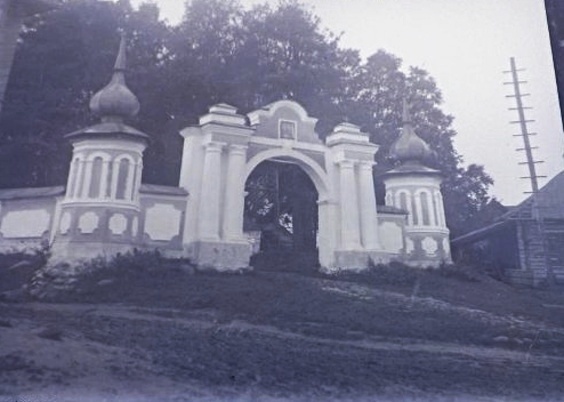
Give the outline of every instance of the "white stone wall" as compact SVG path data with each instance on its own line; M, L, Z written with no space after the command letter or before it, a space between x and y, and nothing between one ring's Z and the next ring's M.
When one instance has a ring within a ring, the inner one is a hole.
M170 241L175 237L180 236L182 211L175 208L174 205L165 203L158 203L156 202L145 210L145 222L144 233L151 241Z
M396 255L400 257L404 251L405 247L404 240L404 228L402 224L403 217L382 219L382 214L380 214L381 219L379 224L380 240L383 250Z
M43 243L48 243L52 234L57 208L57 204L61 201L55 196L37 198L33 197L20 199L4 200L0 200L0 252L26 251L40 248Z
M187 203L190 197L186 193L182 193L178 188L169 187L168 189L164 186L155 186L159 188L151 192L150 190L144 191L140 194L140 210L139 219L135 222L136 240L141 247L148 248L157 248L166 252L166 250L176 250L179 254L183 248L183 241ZM169 190L167 195L157 191L160 189Z

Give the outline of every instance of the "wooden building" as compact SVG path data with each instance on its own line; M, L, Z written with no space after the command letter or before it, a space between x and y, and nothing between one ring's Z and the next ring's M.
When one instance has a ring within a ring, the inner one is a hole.
M528 286L564 285L564 172L561 172L535 194L532 195L517 206L511 208L489 225L461 236L452 241L453 255L456 259L472 258L479 259L479 263L499 272L512 283Z

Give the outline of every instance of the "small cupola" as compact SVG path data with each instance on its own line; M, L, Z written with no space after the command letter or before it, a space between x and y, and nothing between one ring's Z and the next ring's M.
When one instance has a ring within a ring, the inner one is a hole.
M100 90L91 98L89 106L92 113L100 117L101 122L92 126L70 133L65 136L72 142L80 141L84 139L105 138L110 138L114 139L123 138L137 142L141 141L147 143L149 139L148 135L126 124L125 120L136 116L140 109L140 103L138 99L127 86L125 81L126 63L126 43L125 36L122 35L112 77L110 83Z
M114 68L114 72L110 83L98 92L91 98L90 105L90 110L95 114L101 117L103 122L123 122L124 119L133 117L137 115L140 108L140 104L137 98L127 86L125 81L126 61L126 45L125 36L122 34L119 51L116 60Z
M433 152L427 143L416 134L413 125L409 111L409 106L406 100L404 98L403 105L403 126L401 135L399 137L392 145L389 152L389 156L393 159L402 163L411 162L416 162L424 164L433 156Z

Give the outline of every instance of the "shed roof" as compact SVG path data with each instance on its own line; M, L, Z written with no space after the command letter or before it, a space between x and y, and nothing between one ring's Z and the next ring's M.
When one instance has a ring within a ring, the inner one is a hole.
M564 171L558 174L552 179L535 194L533 194L515 207L510 209L507 213L501 216L500 219L533 219L533 209L536 205L539 214L545 219L564 219Z
M535 219L535 206L538 212L538 215L544 219L564 219L564 171L558 174L553 178L535 194L531 195L515 207L510 207L509 211L499 217L489 225L483 227L458 237L452 240L453 245L460 244L471 243L486 238L494 233L510 221L527 220Z

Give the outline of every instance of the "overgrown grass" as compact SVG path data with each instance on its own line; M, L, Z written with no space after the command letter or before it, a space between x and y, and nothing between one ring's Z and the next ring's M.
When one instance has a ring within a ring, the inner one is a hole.
M542 307L543 303L550 304L564 304L564 300L547 293L519 291L465 267L443 266L433 269L414 268L398 263L374 266L362 272L344 272L334 275L320 274L310 267L300 273L256 271L238 275L228 275L210 271L200 272L187 260L172 260L164 258L159 252L134 251L109 259L95 259L83 265L83 271L71 290L57 294L49 301L62 302L105 304L119 303L144 308L157 308L172 309L180 314L191 314L196 311L212 312L215 318L223 321L240 320L326 337L349 339L359 333L385 337L404 337L456 342L487 343L496 336L504 334L504 325L485 323L459 316L455 311L429 308L433 300L502 315L528 316L564 325L564 321Z
M486 280L485 275L475 270L468 266L457 266L453 264L443 264L438 267L429 267L425 268L409 266L399 262L392 262L388 264L371 264L365 271L340 271L335 274L325 275L325 277L333 277L338 279L387 287L388 286L398 289L418 286L423 283L442 282L446 279L464 283L478 283Z
M27 284L37 270L45 266L50 256L48 245L42 245L40 248L26 252L20 252L4 253L0 254L0 292L11 290L18 289Z
M167 260L157 253L136 252L116 257L110 261L93 261L89 271L80 278L74 291L60 295L55 302L116 303L151 309L172 309L182 316L200 312L210 313L218 321L241 320L306 334L338 339L355 339L361 334L380 337L396 337L479 344L488 344L494 338L507 332L506 323L483 322L478 318L463 316L454 310L431 308L433 301L422 301L431 298L458 305L496 313L506 313L496 305L497 299L516 304L505 308L510 313L515 311L515 305L527 306L526 298L520 297L517 291L503 284L480 277L479 282L469 274L456 272L456 267L443 267L432 270L414 268L399 264L380 265L360 273L342 273L337 275L305 274L257 271L242 275L228 275L211 272L200 272L189 269L189 262ZM399 295L391 298L386 294Z
M94 295L102 289L108 288L112 285L119 284L121 288L118 293L124 297L130 292L134 292L138 288L143 288L151 284L156 286L188 273L194 273L194 268L188 259L165 259L159 251L142 251L135 249L133 251L117 255L110 259L99 257L82 264L77 271L83 272L79 277L74 288L74 293L85 297L90 294Z
M199 380L211 386L232 383L234 377L243 384L259 384L275 389L281 383L295 391L297 384L344 384L354 389L381 381L386 384L402 383L426 388L432 384L457 388L459 383L482 386L475 372L487 372L486 378L510 379L525 389L523 381L538 383L527 374L516 377L517 369L533 373L538 368L517 362L510 365L501 359L487 365L466 355L456 360L452 352L442 353L436 347L425 351L428 345L449 347L494 346L491 353L499 353L499 348L510 348L528 353L534 345L534 351L559 356L563 350L560 332L538 332L539 326L520 325L521 322L550 319L549 324L556 325L559 319L553 310L546 316L541 303L564 304L564 295L518 290L463 267L445 266L432 270L413 268L397 263L375 266L364 272L324 275L309 269L302 273L258 271L237 275L195 271L189 261L164 259L159 253L134 251L109 260L97 259L86 265L74 291L60 294L54 302L94 303L93 308L81 306L60 306L59 315L54 310L40 315L45 331L36 335L43 338L66 343L78 329L90 341L131 349L134 353L145 356L165 374L180 381ZM401 345L396 349L373 350L355 346L380 341ZM551 373L550 381L557 381L555 372L541 367L544 374ZM421 346L419 353L408 349L410 345ZM522 313L525 317L518 321L509 319ZM35 318L34 306L29 306L30 315ZM507 340L502 343L494 339L501 337Z

